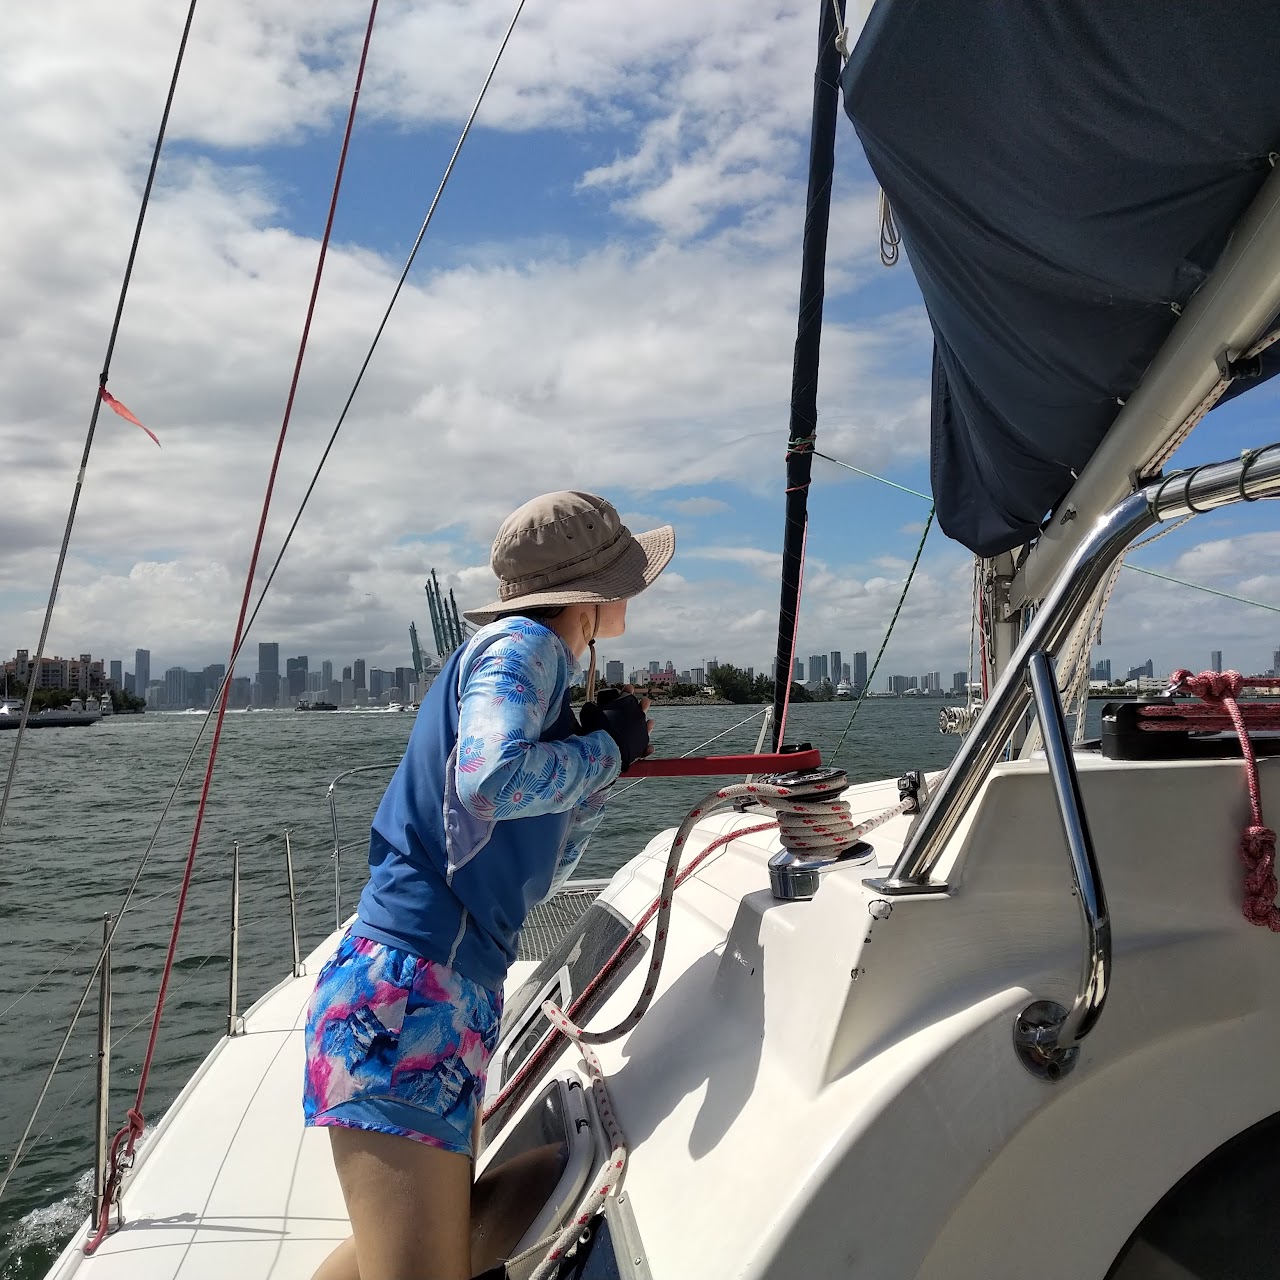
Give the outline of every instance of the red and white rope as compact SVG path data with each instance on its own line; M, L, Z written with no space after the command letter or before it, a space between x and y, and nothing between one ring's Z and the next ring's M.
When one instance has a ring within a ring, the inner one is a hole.
M618 1039L634 1028L648 1009L656 993L668 940L668 930L681 853L696 823L707 814L743 799L755 800L774 814L784 847L793 852L819 855L851 846L867 832L901 812L907 801L861 824L854 825L848 803L838 797L847 782L841 775L838 781L817 783L801 780L786 786L760 781L729 785L711 793L686 816L672 843L662 881L654 945L644 987L631 1011L610 1029L588 1032L577 1026L552 1004L547 1016L578 1044L604 1044Z
M530 1275L530 1280L543 1280L554 1271L565 1254L581 1236L593 1217L600 1211L609 1195L617 1193L625 1172L627 1157L625 1140L613 1110L600 1060L592 1048L573 1038L571 1025L548 1001L542 1007L558 1030L574 1039L581 1051L591 1079L591 1085L596 1107L610 1144L610 1155L589 1184L589 1190L562 1229L552 1237L540 1241L508 1261L508 1267L525 1260L550 1245L542 1260Z
M509 1265L523 1261L550 1243L549 1250L531 1276L531 1280L547 1278L621 1181L628 1160L625 1139L612 1107L602 1066L592 1046L617 1039L635 1027L647 1011L656 992L664 959L674 892L713 851L742 836L775 828L781 829L782 843L792 851L820 854L846 848L902 812L914 801L909 798L855 825L847 801L838 798L846 783L834 770L831 776L812 782L802 779L789 787L761 781L731 785L712 792L690 810L672 842L659 895L588 986L569 1008L573 1013L582 1007L654 917L658 916L653 952L643 991L632 1010L610 1030L586 1033L550 1000L541 1005L555 1032L540 1048L544 1051L562 1034L580 1049L590 1077L596 1106L610 1143L610 1156L590 1185L590 1190L556 1237L540 1241L509 1261ZM744 798L754 800L777 815L775 820L732 831L711 842L680 872L680 855L697 821ZM491 1115L522 1085L523 1068L488 1109ZM526 1065L529 1069L543 1054L534 1054Z

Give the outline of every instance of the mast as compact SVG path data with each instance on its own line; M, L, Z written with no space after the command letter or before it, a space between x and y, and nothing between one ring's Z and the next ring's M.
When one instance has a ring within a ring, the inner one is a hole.
M803 237L798 327L794 354L786 470L785 518L782 557L781 591L772 722L773 751L779 749L783 723L783 710L791 679L805 535L807 527L807 492L810 483L813 445L816 432L816 405L823 307L825 265L838 104L841 57L835 40L844 22L845 0L819 0L821 14L814 88L806 218Z

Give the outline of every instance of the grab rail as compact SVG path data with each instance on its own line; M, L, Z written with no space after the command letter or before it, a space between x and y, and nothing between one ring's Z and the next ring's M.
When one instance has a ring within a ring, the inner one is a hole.
M884 896L943 891L948 886L932 879L940 858L1032 700L1026 680L1032 655L1041 650L1055 654L1066 638L1078 614L1131 541L1156 523L1263 497L1280 497L1280 444L1273 444L1237 459L1198 467L1149 483L1103 515L1077 549L1036 613L976 724L914 830L889 877L867 880L868 886Z
M1071 864L1075 893L1080 907L1085 941L1080 987L1070 1011L1051 1001L1037 1001L1025 1009L1015 1024L1014 1040L1021 1060L1035 1075L1054 1082L1072 1067L1078 1056L1078 1044L1097 1022L1107 996L1111 963L1111 926L1103 884L1083 804L1072 746L1069 738L1052 663L1044 651L1036 651L1029 659L1029 678Z
M353 775L380 770L395 770L401 761L397 759L393 761L355 767L340 773L330 782L327 793L327 800L330 813L333 842L335 920L335 929L341 929L342 925L340 858L341 849L336 806L336 788L341 781Z

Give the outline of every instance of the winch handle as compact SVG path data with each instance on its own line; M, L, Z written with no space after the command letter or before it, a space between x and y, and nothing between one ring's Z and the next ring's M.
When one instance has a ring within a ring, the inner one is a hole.
M637 760L620 776L628 779L650 777L740 776L814 769L821 766L820 750L806 745L798 749L773 753L700 756L673 758L645 757Z

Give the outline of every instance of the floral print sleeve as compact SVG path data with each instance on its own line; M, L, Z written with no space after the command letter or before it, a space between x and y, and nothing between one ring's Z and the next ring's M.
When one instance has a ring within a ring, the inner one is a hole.
M553 742L540 742L541 735L559 715L570 672L569 656L560 639L544 626L523 618L508 618L479 632L460 671L460 711L455 774L458 799L477 819L492 820L565 812L614 781L620 770L619 754L610 736L602 730ZM598 824L600 813L595 811L586 835ZM579 823L575 822L568 843L573 844Z
M605 806L609 793L605 791L599 791L580 800L574 810L568 835L554 874L548 897L553 896L573 874L582 858L590 837L603 818Z

